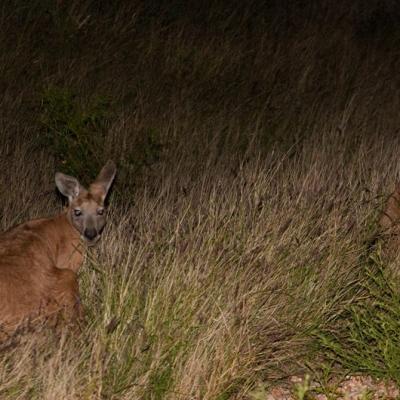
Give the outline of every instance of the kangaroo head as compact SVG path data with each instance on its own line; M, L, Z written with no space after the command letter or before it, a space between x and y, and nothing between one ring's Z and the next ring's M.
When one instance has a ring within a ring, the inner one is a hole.
M116 167L113 161L109 160L101 170L95 181L90 185L88 190L83 187L76 178L62 173L56 173L55 178L56 185L60 192L68 198L67 216L73 227L77 230L88 245L94 245L99 239L106 222L106 210L104 204L105 199L116 174Z

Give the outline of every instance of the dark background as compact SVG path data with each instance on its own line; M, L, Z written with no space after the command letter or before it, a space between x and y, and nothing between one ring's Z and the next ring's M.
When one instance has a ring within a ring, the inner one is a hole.
M20 137L32 142L32 151L45 149L66 172L77 174L84 170L89 180L108 158L117 159L121 170L120 179L136 183L149 174L155 176L179 163L184 170L196 174L206 161L214 165L220 163L236 165L238 161L269 153L273 147L295 152L305 138L330 134L352 136L356 147L361 136L397 136L399 127L399 99L400 7L397 1L224 1L192 1L33 1L6 1L1 4L0 70L1 108L3 136Z

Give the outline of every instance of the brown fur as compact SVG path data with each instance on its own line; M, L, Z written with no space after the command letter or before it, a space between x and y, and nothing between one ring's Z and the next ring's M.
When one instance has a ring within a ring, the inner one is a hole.
M385 253L390 256L395 256L399 253L400 237L400 182L396 187L394 191L389 197L384 208L380 218L379 222L381 233L385 239Z
M66 213L52 218L35 220L24 223L11 229L0 236L0 320L2 324L2 331L9 332L29 319L45 318L55 314L59 310L63 310L72 317L78 316L80 312L79 290L76 274L83 261L83 244L77 231L73 229L67 218Z
M57 178L62 184L66 179L75 181L79 187L76 194L70 196L69 206L61 214L51 218L33 220L21 224L5 232L0 235L0 338L9 335L22 325L33 320L52 320L61 313L63 318L72 321L79 319L82 315L77 277L77 273L82 264L86 245L95 243L100 235L105 222L105 215L102 211L100 216L97 211L104 206L104 200L115 174L115 165L109 161L100 173L96 181L103 184L97 192L87 191L73 178L59 173ZM93 226L93 230L97 233L96 240L91 239L86 240L84 233L87 219ZM80 222L73 221L74 210L78 207L82 212L82 217ZM63 192L69 196L71 192L69 187ZM102 228L97 232L98 225ZM57 186L64 188L57 182Z

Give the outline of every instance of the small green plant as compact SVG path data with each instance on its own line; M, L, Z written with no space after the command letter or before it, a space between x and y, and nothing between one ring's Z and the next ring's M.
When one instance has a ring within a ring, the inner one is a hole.
M296 384L294 390L294 394L297 400L305 400L310 397L308 397L310 390L310 376L307 374L302 382Z
M80 103L76 95L69 89L52 86L45 89L41 99L41 111L39 119L42 127L40 141L40 146L46 146L53 155L63 171L69 174L83 176L87 180L95 178L96 172L105 160L104 149L105 134L111 118L110 103L105 97L94 97L88 105L84 106Z
M370 390L367 390L363 391L361 395L360 400L372 400L374 397L374 393Z
M346 373L342 369L336 368L333 362L326 362L322 361L317 367L309 365L306 366L310 369L313 380L316 384L312 391L316 394L321 394L325 396L329 400L337 399L337 391L339 387L341 380L345 379Z

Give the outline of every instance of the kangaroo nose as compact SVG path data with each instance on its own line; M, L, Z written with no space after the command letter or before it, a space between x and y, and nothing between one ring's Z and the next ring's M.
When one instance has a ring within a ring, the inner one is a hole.
M97 236L97 232L96 229L92 228L86 228L84 231L84 235L88 240L92 240Z

